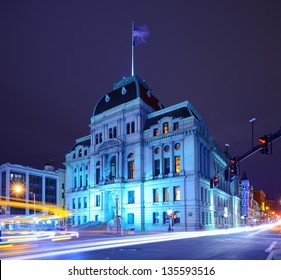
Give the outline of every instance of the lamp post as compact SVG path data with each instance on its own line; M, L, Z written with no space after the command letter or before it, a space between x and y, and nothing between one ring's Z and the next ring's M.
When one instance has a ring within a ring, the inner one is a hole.
M254 123L256 120L256 118L253 118L249 120L249 123L251 123L252 133L252 149L254 146Z
M14 190L17 194L21 194L24 190L24 188L22 184L17 184L14 186ZM36 213L36 208L35 197L35 193L33 192L29 192L29 194L33 195L33 204L34 216Z
M172 229L171 228L171 223L172 211L173 210L169 209L168 208L167 213L169 221L169 225L168 229L169 233Z

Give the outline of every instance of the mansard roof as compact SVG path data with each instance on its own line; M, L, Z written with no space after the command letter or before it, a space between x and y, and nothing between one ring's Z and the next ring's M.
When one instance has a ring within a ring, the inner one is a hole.
M75 145L71 148L69 152L73 151L75 150L77 146L90 147L91 143L90 135L77 139Z
M151 94L151 90L144 80L139 79L136 75L131 77L125 78L117 83L113 85L113 90L105 95L99 100L94 109L93 115L95 116L124 103L131 101L139 97L148 105L156 111L161 109L164 107L157 98Z
M166 117L177 118L187 118L193 116L197 119L202 119L199 115L188 101L187 101L180 103L153 113L149 114L147 120L145 124L144 129L145 130L149 129L152 126L158 124L158 122L162 119Z

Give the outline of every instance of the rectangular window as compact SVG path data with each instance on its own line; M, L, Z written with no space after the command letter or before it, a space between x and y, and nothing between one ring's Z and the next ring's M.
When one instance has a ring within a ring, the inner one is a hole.
M113 138L113 133L112 128L109 128L109 139Z
M100 205L100 195L96 195L96 206L99 207Z
M78 198L78 209L82 208L81 207L81 198Z
M180 187L179 186L175 186L174 189L174 201L180 201Z
M130 127L130 123L127 123L127 134L130 134L131 132Z
M100 180L100 168L97 168L96 171L96 184L99 184Z
M153 131L153 136L158 136L159 134L158 128L155 128Z
M134 161L129 161L128 164L128 179L133 179L135 177L134 172Z
M169 127L168 122L165 122L163 125L163 134L165 134L169 133Z
M173 129L174 131L179 130L179 123L177 122L176 121L173 125Z
M169 195L169 188L163 188L163 200L164 202L168 202L170 198Z
M97 133L95 136L95 144L98 144L99 142L99 135Z
M135 133L135 122L131 122L131 133Z
M136 192L132 191L128 191L128 204L132 204L135 203L135 197L134 193Z
M117 136L117 128L115 126L113 129L113 137L116 138Z
M153 189L153 202L159 202L159 189L157 188L158 189Z
M164 212L163 213L163 224L168 223L169 223L169 217L166 211Z
M159 223L159 212L153 212L153 224L158 223Z
M87 197L84 197L84 208L87 208Z
M156 160L154 160L154 175L157 176L160 174L160 160L158 159Z
M128 213L128 224L134 224L134 213Z
M175 156L175 172L178 173L180 172L180 156Z
M170 158L164 158L164 175L168 175L170 172Z
M75 198L73 198L72 201L72 208L75 209L76 208L75 205Z
M102 133L99 133L99 143L102 143L103 139L102 137Z

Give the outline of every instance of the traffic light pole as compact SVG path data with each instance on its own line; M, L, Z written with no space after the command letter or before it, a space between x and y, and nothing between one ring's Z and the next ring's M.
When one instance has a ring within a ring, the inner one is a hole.
M250 150L244 154L242 156L238 157L237 161L240 162L245 159L252 155L258 151L264 148L262 144L258 144ZM281 128L280 130L269 136L268 141L267 139L267 144L269 144L281 137Z

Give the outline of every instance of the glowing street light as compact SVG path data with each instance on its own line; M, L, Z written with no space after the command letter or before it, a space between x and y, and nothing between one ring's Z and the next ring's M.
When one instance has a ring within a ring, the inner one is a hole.
M18 185L17 183L14 187L14 192L18 194L22 194L23 193L25 189L24 189L23 185L18 183ZM35 193L33 192L29 192L32 196L33 194L34 209L34 216L36 213L35 207L36 209L35 204Z

